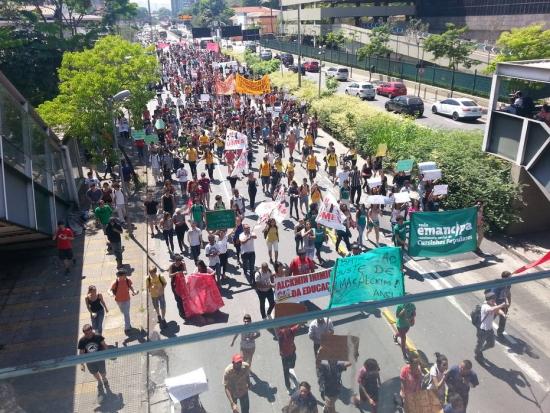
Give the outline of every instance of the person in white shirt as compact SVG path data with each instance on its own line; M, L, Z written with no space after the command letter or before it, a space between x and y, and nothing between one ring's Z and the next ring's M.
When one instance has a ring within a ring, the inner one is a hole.
M255 277L256 291L257 292L260 304L260 312L263 320L267 317L271 319L271 314L275 306L274 293L273 289L274 285L273 273L270 270L268 264L265 262L261 264L261 268L255 273ZM266 315L265 306L265 302L267 298L269 305Z
M121 138L128 139L129 137L129 124L127 119L123 117L121 117L118 122L118 127L119 135Z
M499 305L496 304L496 295L493 291L485 293L485 301L481 306L481 321L480 326L477 331L477 343L475 349L475 355L477 359L483 359L483 351L490 348L494 347L495 343L495 337L493 327L493 323L495 316L499 315L502 317L506 317L506 313L502 310L508 304L505 302Z
M182 165L176 172L176 177L180 185L180 187L182 194L182 198L185 199L187 192L188 173L187 171L184 164L182 164Z
M225 230L219 230L216 238L216 242L219 254L220 263L220 267L222 274L222 278L227 278L226 274L226 270L228 259L227 255L228 247L228 239Z
M234 195L230 202L231 208L233 208L233 205L236 205L240 214L244 216L245 212L245 202L244 197L240 196L239 191L236 189L233 191Z
M221 277L220 262L219 253L216 242L215 235L211 234L207 237L209 242L205 248L205 254L209 261L208 266L215 272L217 284L221 284Z
M192 259L197 263L200 253L202 242L202 234L201 230L197 227L197 223L194 221L190 221L191 227L187 233L187 238L190 246Z
M321 344L321 340L322 336L326 335L330 335L334 334L334 329L332 321L328 318L319 318L311 321L309 327L308 333L308 337L312 340L313 344L314 354L316 357Z
M244 274L250 285L254 285L254 278L253 278L255 267L255 254L254 241L257 237L257 235L251 232L250 226L246 223L243 227L243 233L239 234L239 239L241 246L241 251L242 265Z
M350 172L349 169L350 168L346 166L343 170L341 170L337 173L338 183L339 187L343 187L344 183L344 181L348 180Z
M435 391L442 405L444 405L447 387L446 382L447 373L448 369L448 360L446 356L437 352L435 353L436 359L436 363L433 364L429 371L430 376L430 380L427 389Z
M154 178L156 183L162 181L161 165L161 161L159 156L157 153L153 153L150 157L150 161L152 172Z
M115 210L121 223L124 224L126 219L125 197L118 183L114 183L113 186L113 199L115 206Z

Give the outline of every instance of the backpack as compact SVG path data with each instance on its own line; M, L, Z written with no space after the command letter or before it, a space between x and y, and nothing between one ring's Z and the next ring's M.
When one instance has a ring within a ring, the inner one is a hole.
M118 288L119 280L118 282L118 278L115 282L115 287L112 289L111 290L114 296L116 296ZM126 282L129 288L129 286L128 279L126 277Z
M164 278L159 275L159 280L162 286L164 287L166 286L166 282L165 282ZM149 276L147 276L146 280L146 284L148 288L151 286L151 277Z

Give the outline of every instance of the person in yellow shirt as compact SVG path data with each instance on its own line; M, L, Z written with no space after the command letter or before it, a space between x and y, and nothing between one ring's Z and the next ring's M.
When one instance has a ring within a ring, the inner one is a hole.
M214 165L214 155L211 150L210 148L206 148L205 152L202 159L205 161L205 167L208 172L210 180L214 179L213 175L215 163Z
M196 163L197 165L198 152L196 148L190 145L187 150L185 154L185 155L190 167L192 175L193 175L194 179L197 179L197 168Z
M295 166L293 157L291 156L286 166L285 171L287 177L287 181L289 187L290 186L293 180L295 172Z
M309 133L305 136L304 141L304 143L302 149L302 163L306 160L309 155L313 152L313 136Z
M358 157L358 153L356 149L354 148L350 148L347 153L347 155L349 155L351 159L352 167L354 167L357 163Z
M328 167L328 171L330 179L334 183L336 179L336 174L338 162L338 159L334 149L333 149L328 152L326 159Z
M274 218L269 219L263 232L267 244L268 254L270 258L270 262L273 263L273 256L272 254L274 250L275 262L279 261L278 260L278 248L279 236L277 224Z
M162 326L166 324L165 318L166 308L166 303L164 295L164 290L167 283L166 282L165 278L157 273L157 268L153 266L149 269L149 275L146 279L146 286L152 301L153 306L157 315L158 321Z
M268 160L268 156L264 156L262 161L260 165L260 176L264 193L267 193L269 189L270 178L271 174L271 166Z
M199 140L200 150L204 152L209 145L210 144L210 140L207 134L203 131L204 132L200 135Z
M311 203L316 203L319 207L322 199L322 194L320 188L317 183L313 183L311 187L311 193L310 197L311 199Z
M217 135L214 141L216 148L217 157L220 159L223 157L223 151L225 146L225 142L220 135Z
M282 174L283 172L283 162L281 158L281 157L278 156L275 160L274 162L274 166L276 170L279 174Z
M316 176L318 165L317 159L315 155L316 154L310 153L307 158L306 160L306 164L310 182L311 183L313 182Z

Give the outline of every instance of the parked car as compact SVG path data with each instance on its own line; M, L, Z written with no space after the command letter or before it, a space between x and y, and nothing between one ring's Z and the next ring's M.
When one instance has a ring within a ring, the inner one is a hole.
M407 95L407 90L406 86L402 83L398 82L382 82L376 89L377 94L380 95L388 96L390 99L394 97L399 96Z
M256 53L257 49L257 46L254 44L247 44L245 47L245 51L249 51L251 53Z
M412 116L421 117L424 111L424 104L421 98L417 96L407 95L403 96L398 96L393 98L389 100L385 103L385 109L388 111L392 111L396 113L404 113Z
M462 119L475 120L480 118L482 114L482 108L473 100L466 98L454 98L450 99L445 99L434 103L432 107L432 113L451 116L453 120L458 121L456 120Z
M298 73L298 65L293 65L295 64L288 66L288 69L293 72L296 73ZM301 74L304 75L305 75L305 68L303 63L301 66Z
M260 56L261 60L271 60L272 58L272 54L271 50L265 50L265 49L260 52Z
M345 93L350 95L359 97L361 99L374 100L375 96L375 90L372 84L368 82L363 83L352 83L345 88Z
M303 65L305 69L307 72L311 72L318 73L320 69L319 62L317 61L306 61Z
M275 59L279 59L284 66L287 67L294 64L294 58L292 54L288 53L282 53L275 56Z
M343 81L347 81L349 76L349 72L347 68L337 67L329 67L331 68L327 69L326 74L329 77L333 77L338 80Z

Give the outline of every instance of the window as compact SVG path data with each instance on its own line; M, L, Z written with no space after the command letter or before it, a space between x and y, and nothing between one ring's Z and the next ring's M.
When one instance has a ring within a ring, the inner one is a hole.
M362 89L373 89L373 86L370 84L363 84L362 87Z
M476 102L469 100L460 101L462 102L460 103L464 106L472 107L473 106L478 106Z

